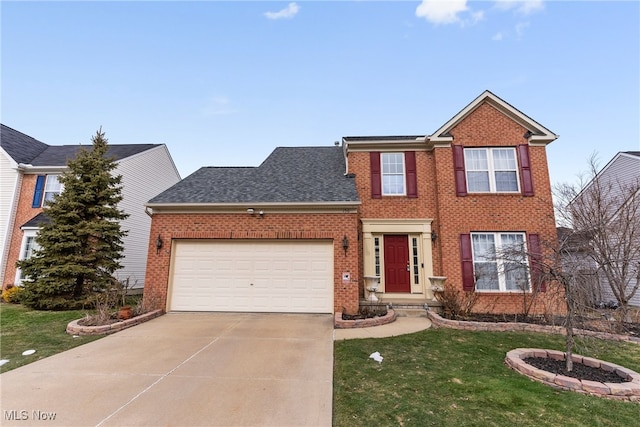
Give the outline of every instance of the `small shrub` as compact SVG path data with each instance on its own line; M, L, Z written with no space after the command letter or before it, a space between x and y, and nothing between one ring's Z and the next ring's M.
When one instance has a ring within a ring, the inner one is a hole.
M436 292L435 296L438 301L442 303L444 313L447 317L451 317L453 319L466 316L470 314L478 299L478 293L471 291L462 291L446 284L442 292Z
M20 295L22 290L19 286L8 285L6 289L3 291L1 296L3 301L16 304L20 303Z

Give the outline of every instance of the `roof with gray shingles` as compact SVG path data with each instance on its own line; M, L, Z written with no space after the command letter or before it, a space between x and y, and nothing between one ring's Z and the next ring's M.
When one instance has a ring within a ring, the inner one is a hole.
M92 145L88 144L86 145L74 145L50 146L29 162L32 166L62 166L66 165L68 161L74 159L79 152L83 149L90 150ZM155 147L160 146L157 144L108 144L106 157L115 159L117 161L148 150Z
M66 166L69 159L73 159L82 148L90 149L92 144L82 145L72 145L50 146L31 137L15 130L5 125L1 125L0 142L0 146L18 163L29 164L33 166ZM116 160L120 160L145 151L160 145L161 144L109 144L106 156Z
M199 204L248 203L314 203L337 202L359 202L353 177L345 177L345 162L342 147L278 147L259 167L203 167L151 200L149 204Z
M45 224L47 224L51 223L51 219L44 212L40 212L34 217L22 225L21 228L37 228Z
M13 158L16 163L30 163L30 161L49 147L48 145L20 132L17 131L7 126L0 124L0 146Z

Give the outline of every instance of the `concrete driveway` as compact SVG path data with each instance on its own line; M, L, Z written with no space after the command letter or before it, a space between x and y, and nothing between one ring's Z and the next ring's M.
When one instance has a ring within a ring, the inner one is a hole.
M0 375L2 426L244 426L330 426L332 421L333 322L332 315L213 313L171 313L96 341Z

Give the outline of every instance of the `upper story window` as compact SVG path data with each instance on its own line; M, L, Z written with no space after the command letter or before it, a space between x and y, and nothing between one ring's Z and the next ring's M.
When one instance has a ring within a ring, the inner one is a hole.
M60 194L63 190L63 185L58 181L59 175L39 175L36 180L36 183L33 200L32 207L37 208L42 206L47 202L52 200L56 194Z
M382 175L382 195L405 195L405 172L404 157L403 153L381 153Z
M405 196L409 198L418 198L417 179L416 152L412 151L397 153L392 153L370 152L371 188L371 197L377 199L383 196Z
M515 147L469 148L459 145L452 145L455 180L455 190L457 196L465 196L469 193L518 193L524 196L534 196L533 174L531 169L529 149L528 144L521 144Z
M44 193L44 201L45 203L53 199L54 196L62 192L63 187L62 186L58 179L59 175L47 175Z
M464 155L468 192L519 192L518 177L518 172L515 148L464 148Z

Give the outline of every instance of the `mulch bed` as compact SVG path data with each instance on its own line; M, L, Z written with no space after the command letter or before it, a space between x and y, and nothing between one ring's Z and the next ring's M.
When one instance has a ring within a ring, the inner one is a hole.
M547 358L531 357L523 359L524 362L537 368L548 372L582 380L587 380L605 383L618 383L629 382L629 380L621 377L615 373L592 367L579 363L574 362L572 371L566 371L566 361Z
M387 315L387 311L386 306L382 305L380 306L366 306L360 307L358 313L351 314L344 312L342 314L342 320L356 320L373 318L378 317L382 317Z
M442 316L451 320L473 321L494 323L505 322L512 322L527 323L551 326L563 326L566 318L558 316L549 317L539 316L528 316L509 314L470 313L464 316L458 316L454 317L446 316ZM605 319L612 317L611 313L607 311L603 311L599 317L584 317L575 319L575 324L574 328L603 332L613 333L640 337L640 322L633 323L609 321Z

